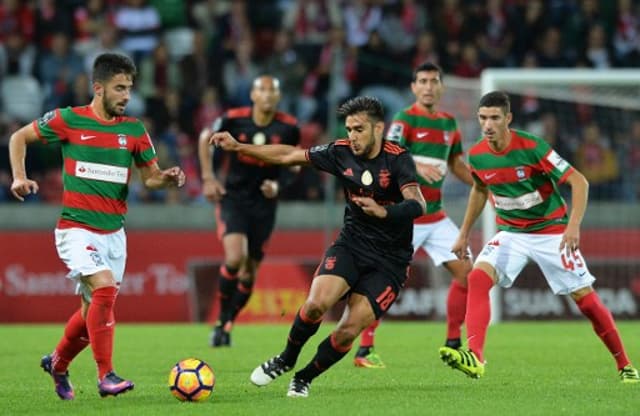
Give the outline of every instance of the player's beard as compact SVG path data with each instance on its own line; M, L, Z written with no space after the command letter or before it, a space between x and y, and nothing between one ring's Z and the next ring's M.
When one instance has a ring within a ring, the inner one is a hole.
M112 117L116 117L124 115L124 110L126 106L126 103L120 107L118 107L118 103L113 100L109 99L108 94L103 94L102 101L103 107L108 116Z
M375 137L373 133L372 133L368 142L362 149L362 153L355 155L359 158L365 159L369 159L375 144Z

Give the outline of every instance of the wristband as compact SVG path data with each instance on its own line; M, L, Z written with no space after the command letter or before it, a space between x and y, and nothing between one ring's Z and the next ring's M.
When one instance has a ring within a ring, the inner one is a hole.
M414 199L407 199L399 203L391 205L385 207L387 211L387 219L395 221L405 219L410 219L412 220L422 215L423 213L423 209L420 203Z

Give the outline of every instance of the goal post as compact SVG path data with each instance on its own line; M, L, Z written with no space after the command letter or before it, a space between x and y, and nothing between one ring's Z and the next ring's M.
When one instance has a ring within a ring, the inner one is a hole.
M623 143L634 120L640 120L640 71L633 69L615 69L605 70L581 69L495 69L491 68L483 71L480 81L481 94L496 90L501 90L518 99L546 103L546 109L565 124L566 141L579 145L583 139L580 132L588 121L596 117L599 124L604 126L601 133L609 135L610 146L620 154L620 143ZM615 212L627 212L637 197L621 191L616 200L604 200L596 202L595 212L611 217L606 220L621 229L636 231L640 230L636 222L628 224L623 221L624 215ZM482 216L482 236L484 244L496 233L495 212L488 204ZM500 322L503 318L502 290L492 290L492 322ZM529 126L520 112L524 107L515 109L513 126L527 130ZM622 257L614 261L631 263L635 260ZM640 189L637 183L630 183L634 190ZM623 176L627 174L624 170L626 166L620 166ZM605 220L596 218L592 223L599 223ZM609 210L598 208L606 203ZM608 241L599 241L598 244L607 245ZM590 200L590 211L593 204Z

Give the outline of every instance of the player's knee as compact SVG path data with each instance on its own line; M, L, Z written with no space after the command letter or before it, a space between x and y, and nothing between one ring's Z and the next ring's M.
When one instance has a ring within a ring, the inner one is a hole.
M321 319L328 308L324 305L322 303L310 300L307 300L304 305L305 314L309 320L313 321L317 321Z
M585 296L594 291L594 290L591 286L587 286L589 287L582 288L570 293L570 295L575 302L577 302Z
M243 258L242 254L238 253L239 254L233 253L225 253L225 265L229 268L236 270L239 270L241 267L243 262Z
M92 275L84 277L83 279L88 286L92 292L100 288L114 286L112 287L117 287L117 283L115 279L111 270L103 270Z
M471 282L473 280L477 282L483 280L488 276L494 285L498 280L495 268L490 264L486 262L478 262L474 267L467 276L467 282Z
M351 345L359 334L359 328L354 325L340 325L335 329L334 334L335 342L342 347L346 347Z

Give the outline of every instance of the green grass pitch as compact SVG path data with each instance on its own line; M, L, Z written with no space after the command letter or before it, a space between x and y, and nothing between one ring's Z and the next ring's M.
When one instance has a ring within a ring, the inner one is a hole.
M352 363L353 351L334 367L314 381L307 399L286 397L289 373L266 387L258 388L249 383L249 375L253 368L282 349L289 325L238 325L234 330L232 348L214 349L208 347L209 326L201 325L147 325L119 324L116 333L114 362L117 373L136 382L135 390L118 397L101 399L97 393L95 367L90 350L85 350L70 367L71 378L76 390L76 399L65 403L55 396L50 378L39 367L39 357L52 350L63 330L63 325L0 325L0 414L5 415L243 415L386 415L608 415L640 414L640 384L623 385L619 381L613 360L586 320L574 322L546 322L504 323L490 327L486 350L487 366L484 379L473 380L445 366L439 359L437 351L443 342L444 324L427 322L404 323L384 321L377 332L376 347L387 365L387 369L377 370L355 368ZM213 366L217 379L212 399L202 403L181 403L171 396L167 386L168 373L175 362L191 356L201 358ZM640 324L632 321L617 323L632 360L640 365ZM298 369L309 360L319 343L336 323L327 322L307 344L298 363Z

